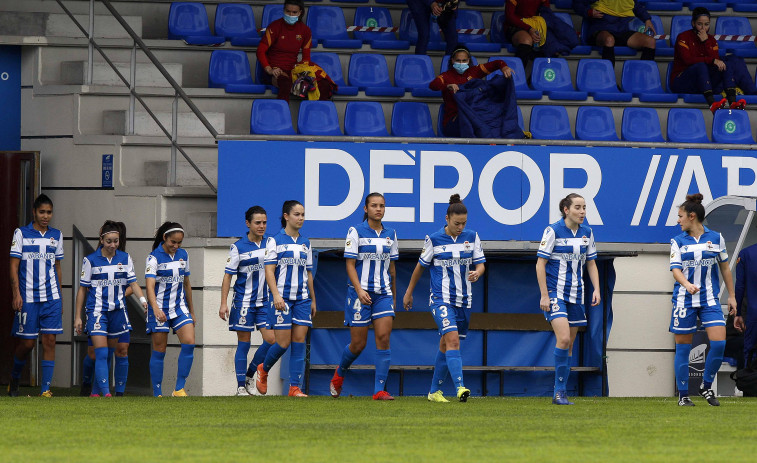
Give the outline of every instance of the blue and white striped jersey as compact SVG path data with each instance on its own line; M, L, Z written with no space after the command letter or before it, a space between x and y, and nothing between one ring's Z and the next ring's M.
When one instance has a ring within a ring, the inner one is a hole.
M575 233L565 225L564 218L546 227L536 256L547 259L546 267L547 285L550 298L557 298L572 303L583 304L584 300L583 269L586 261L597 259L597 252L592 229L586 225L581 224Z
M61 231L50 227L43 233L34 229L32 222L26 226L16 229L14 233L9 256L20 259L19 270L19 287L22 299L28 303L53 301L60 299L60 291L55 266L56 261L63 259L63 237Z
M670 270L680 269L689 282L700 287L700 291L696 294L692 295L681 285L676 280L674 287L672 301L676 308L705 307L719 305L720 281L719 277L718 262L728 262L728 255L726 250L725 241L721 234L704 227L704 233L697 239L685 232L677 236L671 240Z
M390 260L398 260L398 244L395 229L384 228L379 232L372 229L366 221L349 229L345 244L344 257L356 260L356 271L363 290L379 294L392 295L389 271Z
M432 234L426 236L423 250L418 262L424 267L430 267L431 293L432 298L457 307L470 308L472 304L472 293L471 282L467 280L470 266L486 262L478 234L472 230L464 230L456 239L445 233L445 229L443 228Z
M184 278L190 275L190 270L187 251L180 247L173 257L166 253L162 243L148 255L146 265L145 278L154 278L157 303L166 312L168 319L174 319L182 313L189 315L189 311L184 290Z
M312 252L309 240L300 235L297 239L287 235L283 228L279 233L274 236L268 238L266 246L265 265L275 265L275 276L279 293L284 300L296 301L308 299L309 295L307 283L308 279L307 271L312 271Z
M246 235L231 245L224 273L237 276L234 287L234 302L236 307L261 307L268 299L268 290L265 280L265 273L264 269L266 248L264 243L267 237L263 237L260 244L253 242Z
M124 294L128 286L136 280L132 259L128 253L117 250L113 258L109 259L103 256L100 248L90 255L84 258L80 282L80 286L89 288L85 307L87 311L91 310L95 312L110 311L125 308Z

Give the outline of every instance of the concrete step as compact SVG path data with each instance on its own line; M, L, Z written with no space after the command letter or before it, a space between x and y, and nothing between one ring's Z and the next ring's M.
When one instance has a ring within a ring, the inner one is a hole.
M3 35L27 36L62 37L84 37L84 35L67 14L61 13L28 12L8 11L0 11L0 29ZM112 15L96 15L94 25L94 38L131 38L125 30ZM142 16L123 16L126 22L140 38L142 34ZM89 14L74 14L75 19L87 30L89 23Z
M146 186L168 186L169 180L169 161L146 161L144 165L143 178ZM206 184L191 165L185 161L177 161L177 184L183 187L205 186ZM196 165L213 184L217 184L217 162L209 161L195 161Z
M178 127L178 137L198 137L211 135L194 113L180 112L177 119ZM103 114L102 122L104 134L127 135L128 111L122 110L105 110ZM134 135L147 136L163 136L164 134L152 118L147 112L135 112ZM203 114L220 135L225 133L225 113L205 112ZM172 123L172 114L168 112L154 112L158 119L165 128L171 131Z
M62 61L60 65L60 84L83 85L87 83L88 71L86 61ZM151 63L137 63L136 76L136 87L172 87L157 68ZM93 85L126 87L124 83L107 63L96 61L93 65ZM166 70L178 84L182 86L182 65L175 63L162 63ZM130 79L130 63L114 62L116 68L126 79Z

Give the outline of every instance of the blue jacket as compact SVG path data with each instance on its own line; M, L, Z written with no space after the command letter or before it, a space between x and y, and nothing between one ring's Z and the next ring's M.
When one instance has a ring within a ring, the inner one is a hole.
M459 87L459 91L453 95L458 106L458 116L460 128L460 137L465 138L494 138L517 139L526 138L518 123L517 103L514 86L513 79L498 75L490 80L480 79L473 79Z
M743 249L739 254L736 265L735 297L737 302L737 311L738 315L745 315L743 308L746 302L747 314L757 314L757 245L753 245ZM752 293L750 298L750 286Z
M545 21L547 28L547 36L544 46L540 47L547 57L556 56L557 54L566 55L575 47L579 45L579 40L575 30L561 19L557 17L549 7L540 7L539 14Z

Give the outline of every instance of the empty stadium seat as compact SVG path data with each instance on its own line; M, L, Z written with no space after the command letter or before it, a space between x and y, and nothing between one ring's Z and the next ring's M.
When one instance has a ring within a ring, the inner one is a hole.
M505 28L504 21L505 19L503 10L493 12L491 16L490 33L490 39L492 43L496 43L503 44L508 43L505 34Z
M587 92L583 91L576 91L573 87L570 70L567 61L563 58L535 58L533 65L531 77L532 81L532 85L534 89L543 91L548 94L550 99L559 100L585 100L587 97Z
M608 107L594 106L583 106L578 109L575 126L576 138L581 140L604 141L618 141L612 110Z
M381 104L376 102L350 101L346 106L344 119L345 134L349 136L388 136L384 113Z
M627 107L624 109L621 126L621 134L622 140L640 142L663 142L665 141L662 135L659 118L656 110L652 108Z
M261 27L265 28L272 22L279 19L283 18L283 6L280 4L269 4L264 6L261 22Z
M465 0L466 5L471 6L497 7L503 7L506 0Z
M514 71L512 76L515 88L517 99L541 99L543 91L530 89L527 84L526 77L521 58L501 56L494 56L489 59L490 62L498 59L502 60ZM497 75L502 75L501 71L497 70L489 75L487 78L490 79Z
M257 46L260 41L260 36L257 30L255 20L252 9L250 5L242 4L219 4L216 11L215 20L215 33L220 36L224 36L233 46Z
M339 57L336 53L320 52L311 52L311 60L325 71L338 86L336 94L343 95L354 96L358 94L358 87L349 86L345 83L342 71L341 63Z
M678 15L671 18L670 37L670 46L674 48L677 36L681 33L692 28L691 23L691 15ZM716 19L711 17L711 31L714 30L715 26Z
M240 50L214 50L211 54L208 75L208 86L211 88L224 88L227 92L234 93L264 93L267 88L263 85L254 84L252 78L249 61L245 52Z
M739 144L755 144L747 111L739 110L728 110L719 110L715 112L712 129L712 138L714 143Z
M211 33L207 14L205 7L202 3L186 2L176 2L171 4L169 11L168 24L168 39L183 40L189 44L198 45L207 45L222 44L227 40L222 36L216 36Z
M441 92L432 90L428 88L429 83L435 78L431 58L427 55L400 55L396 58L394 79L395 86L403 88L407 91L412 92L412 95L418 97L436 97L441 96Z
M681 11L683 7L683 3L679 1L667 0L659 0L655 1L650 1L646 2L646 8L651 11Z
M530 123L530 131L534 139L561 140L572 140L573 138L571 131L570 121L566 110L564 106L557 106L543 105L533 107L531 112Z
M358 39L350 39L346 30L346 24L344 14L341 7L331 6L312 6L308 9L306 24L311 30L313 38L313 43L317 42L328 48L362 48L362 41Z
M576 75L576 83L579 90L588 92L593 97L595 101L623 101L628 102L632 100L632 94L619 91L616 80L615 73L612 64L609 60L599 59L580 59Z
M449 63L450 55L444 55L442 61L441 60L440 71L439 69L440 74L450 69L449 67ZM471 56L470 66L474 66L478 65L478 62L475 56Z
M676 102L679 97L675 94L665 93L662 88L659 70L656 61L638 60L629 60L624 62L621 77L621 83L623 91L632 93L636 97L643 102Z
M393 27L392 17L388 9L383 7L367 7L363 6L356 8L353 24L356 26L381 27ZM407 41L397 39L397 35L393 32L361 32L355 31L353 34L355 38L361 40L365 43L369 43L373 49L408 49L410 45Z
M718 18L715 28L715 34L736 35L752 35L752 30L749 18L741 16L737 17L722 16ZM729 50L744 49L757 50L754 42L746 42L724 41L720 40L718 43L720 49Z
M387 63L384 55L376 54L356 53L351 56L348 71L348 78L350 86L355 86L364 91L367 96L403 96L405 92L403 88L394 87L390 81Z
M405 5L406 4L406 0L373 0L376 2L374 3L383 4L401 4Z
M684 143L709 143L710 141L706 133L706 128L704 118L701 110L692 108L671 108L668 113L667 122L667 133L669 142Z
M501 43L490 43L486 35L482 34L462 33L458 33L458 42L465 44L472 52L498 52L501 48ZM479 11L470 9L458 9L458 15L456 23L458 29L485 29L483 17Z
M437 127L437 132L439 137L447 137L444 133L443 126L443 117L445 105L442 103L439 108L438 110Z
M340 129L338 116L335 105L332 101L313 101L307 100L301 102L298 117L297 130L299 134L310 135L322 135L339 136L343 135Z
M704 7L708 9L711 13L716 12L721 12L726 11L728 5L726 1L716 0L702 1L698 1L684 0L682 4L690 9L688 10L692 10L697 7Z
M292 125L292 121L289 103L284 100L274 99L258 99L253 102L250 120L250 134L280 135L294 135L295 133Z
M393 108L391 120L391 125L392 135L403 137L435 137L429 108L427 104L418 102L396 102Z
M400 40L404 40L414 45L417 43L418 35L417 28L408 8L402 10L400 21L399 35ZM446 46L445 42L442 39L440 29L438 23L435 21L431 21L431 26L430 30L429 43L427 49L436 51L445 50Z

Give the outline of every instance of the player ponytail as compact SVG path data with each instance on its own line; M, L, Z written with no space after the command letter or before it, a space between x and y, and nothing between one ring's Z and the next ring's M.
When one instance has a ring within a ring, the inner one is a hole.
M468 212L466 207L463 203L459 194L450 195L449 204L446 214L448 218L454 215L467 215Z
M559 202L559 207L560 213L562 218L565 219L566 217L565 209L571 207L574 199L579 198L583 198L582 196L576 193L570 193L564 198Z
M124 222L118 222L110 220L106 220L102 227L100 228L99 237L101 243L104 236L109 233L118 233L119 237L119 241L118 250L125 252L126 238L126 228Z
M702 203L704 196L700 193L694 193L696 194L687 195L685 202L678 207L683 210L687 214L694 213L700 223L704 221L705 217L705 209Z
M266 211L263 207L257 205L251 207L246 211L245 215L245 219L247 222L251 222L254 215L257 214L262 214L267 216L267 212Z
M366 196L364 203L364 206L367 208L371 198L375 197L379 197L380 198L385 199L383 195L382 194L377 192L373 192ZM363 221L367 220L368 218L368 214L366 211L364 214Z
M167 221L160 226L156 232L152 247L152 251L159 247L162 242L164 242L166 237L174 234L175 233L180 233L184 234L183 227L179 223Z
M303 205L299 201L295 200L288 200L283 203L282 210L282 214L280 218L282 228L286 228L286 220L284 217L285 214L289 214L294 207L298 205Z

